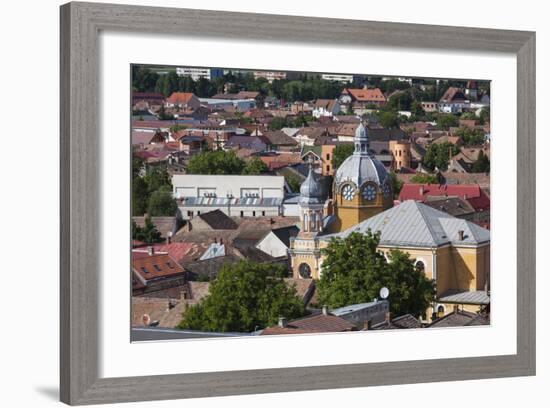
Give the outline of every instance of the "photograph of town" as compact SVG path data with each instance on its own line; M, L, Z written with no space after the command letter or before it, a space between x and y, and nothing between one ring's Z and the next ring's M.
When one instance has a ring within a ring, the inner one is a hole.
M401 329L422 329L490 325L490 80L396 77L311 72L292 72L184 66L131 65L131 154L132 170L131 221L131 341L141 341L242 336L291 335Z

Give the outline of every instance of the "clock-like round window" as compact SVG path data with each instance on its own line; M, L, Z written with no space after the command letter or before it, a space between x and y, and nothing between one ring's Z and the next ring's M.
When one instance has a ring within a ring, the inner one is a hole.
M344 199L349 201L353 199L355 194L355 192L354 188L350 185L349 184L345 186L344 187L342 191L342 195Z
M385 198L389 197L391 193L391 188L388 182L385 182L382 186L382 191Z
M371 201L375 199L376 195L376 189L373 185L369 184L362 190L362 194L363 198L369 201Z
M299 266L299 273L302 278L306 279L311 277L311 270L310 266L306 263L301 263Z

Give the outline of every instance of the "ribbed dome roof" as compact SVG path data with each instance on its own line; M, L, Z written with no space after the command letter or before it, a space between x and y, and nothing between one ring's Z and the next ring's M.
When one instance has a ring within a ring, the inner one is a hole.
M368 132L361 122L356 130L354 140L355 148L354 153L345 160L336 171L335 178L336 185L339 185L346 181L352 181L358 188L367 181L372 181L380 185L388 178L388 174L383 164L378 160L369 154L368 136Z
M324 189L322 184L319 179L318 175L313 171L313 167L310 165L308 175L304 181L301 185L300 190L300 203L308 204L319 204L324 202Z

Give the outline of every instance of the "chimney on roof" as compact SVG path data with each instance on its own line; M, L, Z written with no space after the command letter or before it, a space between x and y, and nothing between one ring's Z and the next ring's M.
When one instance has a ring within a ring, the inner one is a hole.
M323 305L322 310L322 314L326 316L328 315L328 309L327 305Z
M272 218L270 218L270 223L271 225L275 223L275 220Z
M422 184L419 189L419 192L422 197L424 194L424 187Z
M154 247L152 246L148 246L147 251L149 256L155 255L154 254Z
M464 230L458 230L458 237L460 241L464 240Z
M278 327L282 328L286 328L288 323L286 318L282 316L280 316L278 322Z

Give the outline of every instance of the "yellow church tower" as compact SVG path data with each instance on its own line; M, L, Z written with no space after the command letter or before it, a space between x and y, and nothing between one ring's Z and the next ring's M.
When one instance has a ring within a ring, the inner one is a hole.
M393 206L393 196L390 178L383 164L369 153L368 131L361 122L356 130L354 140L354 153L346 159L336 171L333 184L334 214L335 218L329 227L331 232L340 232L369 218Z

